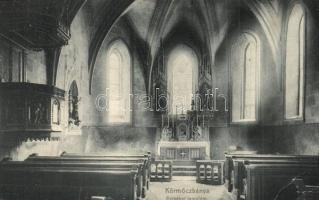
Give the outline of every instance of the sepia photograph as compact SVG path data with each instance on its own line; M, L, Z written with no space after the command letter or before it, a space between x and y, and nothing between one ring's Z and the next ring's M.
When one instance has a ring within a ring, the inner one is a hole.
M0 200L319 200L319 0L0 0Z

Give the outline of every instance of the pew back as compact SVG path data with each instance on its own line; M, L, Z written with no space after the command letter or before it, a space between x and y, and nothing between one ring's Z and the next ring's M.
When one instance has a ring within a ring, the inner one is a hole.
M101 167L104 165L112 165L116 168L117 164L120 168L120 163L124 164L142 164L141 174L140 172L137 177L139 186L139 182L141 182L141 193L139 187L138 188L138 194L145 198L146 192L149 188L150 177L149 172L149 157L141 156L137 158L131 157L125 158L127 157L101 156L91 156L93 157L87 156L60 156L43 156L31 155L24 161L28 163L33 163L44 162L50 164L55 164L60 163L72 165L72 163L76 163L86 165L101 165Z
M113 154L109 155L101 154L80 154L63 152L61 155L61 157L68 158L72 158L77 159L75 158L88 159L106 160L110 161L117 160L123 160L130 161L133 159L143 159L145 163L145 171L147 179L147 189L149 189L150 174L151 168L151 153L149 152L146 154L137 154L125 155Z
M93 196L99 196L110 197L114 199L136 199L136 178L137 170L123 171L104 170L95 168L75 169L66 168L62 169L54 167L38 167L22 166L13 168L9 166L2 166L0 172L0 192L1 198L8 200L14 199L35 200L45 199L54 200L67 199L71 200L80 199L89 199Z
M289 184L292 179L296 177L302 176L306 182L310 184L314 184L319 183L319 165L316 163L283 163L269 163L264 164L262 163L258 164L254 163L249 163L245 165L246 176L244 180L244 195L246 200L265 200L274 199L279 190L288 184Z
M238 159L234 159L233 179L233 183L235 191L235 193L242 193L244 188L243 187L243 181L245 177L246 179L246 172L245 165L254 164L268 164L272 165L281 164L298 165L307 164L319 164L319 159L318 161L316 157L310 157L302 158L302 155L300 158L294 157L293 157L281 159L281 157L274 157L274 159L270 159L267 157L266 161L262 158L254 158L254 160L249 160L240 158Z
M311 162L319 161L319 157L318 156L298 155L283 155L261 154L225 154L225 180L226 184L225 184L228 189L229 192L232 192L234 188L237 189L238 187L238 178L236 177L241 176L240 170L241 172L242 170L243 162L249 160L270 160L270 162L274 161L275 160L293 160L296 162L308 161Z
M64 196L54 194L62 194L66 192L72 196L66 195L65 199L81 199L83 195L79 193L79 188L82 188L80 192L86 190L87 185L76 185L76 181L73 182L69 180L77 180L77 178L72 174L76 174L80 177L89 177L98 176L93 173L105 173L104 178L109 179L108 185L94 185L90 184L90 190L98 190L99 187L106 188L110 187L109 194L113 199L141 199L146 197L146 190L148 189L149 181L150 154L146 155L135 155L121 156L113 155L109 156L101 155L83 155L70 155L64 154L58 157L31 155L24 162L6 161L0 162L0 170L3 178L7 174L11 174L13 178L12 187L6 187L8 186L6 182L0 183L3 193L11 195L16 193L7 188L12 188L18 192L17 194L30 196L29 200L36 198L30 194L25 194L24 191L29 190L36 190L33 188L29 188L35 186L32 181L39 182L44 181L48 178L53 179L49 181L50 185L45 185L36 188L38 196L42 197L38 199L45 199L46 196L50 196L51 199L64 199ZM122 174L135 172L134 177L133 185L127 184L129 180L127 177L121 178ZM31 185L24 184L20 185L21 180L17 178L23 174L31 181ZM91 192L92 196L104 198L105 193L101 192ZM122 184L121 186L112 183L117 176ZM66 185L59 186L58 181L63 181ZM134 186L134 194L131 194L132 188ZM118 196L122 193L127 196ZM54 179L54 177L59 177L61 178ZM46 174L55 174L50 176ZM52 196L48 194L52 192ZM88 199L86 194L85 199ZM11 169L10 173L7 172ZM13 187L19 185L19 187ZM120 192L115 191L120 190Z

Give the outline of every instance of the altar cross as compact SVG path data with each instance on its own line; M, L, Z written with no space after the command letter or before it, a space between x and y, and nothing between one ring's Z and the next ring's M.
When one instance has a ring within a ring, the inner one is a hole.
M185 155L188 153L185 153L184 151L179 154L183 157L181 158L185 158Z

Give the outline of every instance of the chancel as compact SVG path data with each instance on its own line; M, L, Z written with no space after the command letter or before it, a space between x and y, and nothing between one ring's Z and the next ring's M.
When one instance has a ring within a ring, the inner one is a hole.
M0 5L0 200L151 200L184 199L235 200L319 200L319 35L319 1L313 0L30 0L1 0Z
M167 125L159 129L161 135L160 139L158 143L157 152L157 156L162 159L183 160L193 160L193 161L206 159L210 157L210 149L209 136L208 125L205 126L204 115L199 115L196 111L194 112L189 111L187 114L183 114L170 116L167 117ZM171 119L171 124L168 123Z

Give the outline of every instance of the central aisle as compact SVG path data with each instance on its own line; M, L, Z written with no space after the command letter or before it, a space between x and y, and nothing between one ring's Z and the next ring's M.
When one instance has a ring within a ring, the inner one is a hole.
M174 179L170 182L151 182L150 186L150 190L147 195L147 200L231 200L227 193L225 188L223 185L219 186L215 186L196 183L195 178L191 177L178 177L178 179Z

